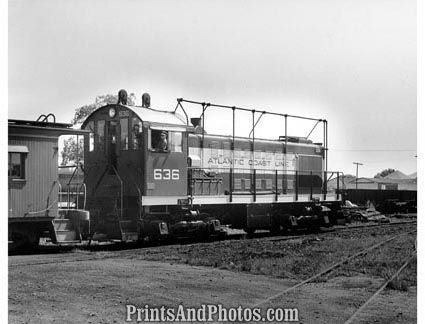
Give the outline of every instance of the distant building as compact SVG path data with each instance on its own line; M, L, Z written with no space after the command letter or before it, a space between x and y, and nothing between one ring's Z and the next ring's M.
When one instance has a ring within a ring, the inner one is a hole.
M417 191L417 178L401 177L397 177L392 178L388 176L383 178L371 178L361 177L357 179L357 189L380 190L396 190ZM351 176L346 176L340 178L339 188L344 189L356 189L356 178ZM336 179L333 179L328 182L328 190L336 189L337 185L336 183Z

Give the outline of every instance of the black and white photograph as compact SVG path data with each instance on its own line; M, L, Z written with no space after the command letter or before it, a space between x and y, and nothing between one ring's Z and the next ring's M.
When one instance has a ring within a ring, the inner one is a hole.
M418 150L418 3L413 0L209 0L32 0L7 0L4 5L6 43L3 76L5 80L4 143L7 148L8 171L7 188L2 195L8 223L1 226L9 240L4 245L4 321L11 323L312 323L421 323L418 296L418 226L418 170L424 150Z

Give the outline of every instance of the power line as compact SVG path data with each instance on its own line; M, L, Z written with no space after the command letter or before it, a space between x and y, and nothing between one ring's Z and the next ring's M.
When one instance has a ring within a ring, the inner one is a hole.
M418 150L414 149L415 150L407 149L341 149L329 148L329 150L334 151L343 151L362 152L415 152Z

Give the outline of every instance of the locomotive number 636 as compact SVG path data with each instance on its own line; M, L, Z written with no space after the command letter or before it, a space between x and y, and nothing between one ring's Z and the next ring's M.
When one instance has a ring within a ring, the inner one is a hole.
M179 169L154 169L154 180L179 180L180 178Z

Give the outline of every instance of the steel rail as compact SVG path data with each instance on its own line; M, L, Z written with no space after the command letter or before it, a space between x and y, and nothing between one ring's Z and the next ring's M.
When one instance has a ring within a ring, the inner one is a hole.
M288 292L292 291L299 287L304 285L338 268L349 261L359 256L366 254L370 251L375 249L382 245L391 241L401 236L412 233L413 232L405 232L407 233L402 233L391 237L385 240L375 244L356 253L349 256L314 275L278 293L252 305L252 307L258 307L267 303L283 295Z
M9 267L29 266L34 265L55 264L65 262L72 262L93 261L112 258L121 257L125 256L127 254L132 254L141 248L151 248L151 246L139 247L132 249L127 249L121 252L120 256L112 255L107 257L103 256L99 258L94 255L80 256L70 256L69 258L63 257L67 255L60 252L60 248L69 247L68 245L51 246L58 249L58 254L50 254L46 253L46 255L50 255L48 260L39 260L35 262L21 262L13 264L9 264ZM339 228L319 233L312 233L295 235L276 237L265 236L263 237L253 237L257 239L263 239L267 241L284 241L296 239L305 239L311 237L324 236L330 234L335 234L340 232L344 232L352 230L370 229L370 228L394 225L404 225L413 224L417 222L398 222L400 223L379 224L355 226L347 228ZM226 240L233 240L242 238L247 236L247 234L235 234L227 236ZM199 243L194 243L192 244L186 244L186 246L192 246ZM83 248L86 246L84 245L76 245ZM181 246L180 242L175 244L176 245ZM169 247L174 245L174 244L168 245ZM121 251L119 250L110 250L113 251Z
M413 253L413 255L408 258L407 259L404 263L393 275L393 276L386 281L361 307L357 309L345 323L346 324L354 323L352 322L379 294L385 289L387 285L399 275L410 263L416 256L416 249Z
M349 232L353 230L372 229L377 227L379 228L395 226L409 225L416 224L416 221L401 221L403 222L389 223L376 223L364 225L356 225L350 226L343 228L329 228L329 230L316 233L312 233L290 236L279 236L267 237L267 240L271 241L276 242L294 239L301 238L305 238L309 236L323 236L329 234L334 234L344 232Z

